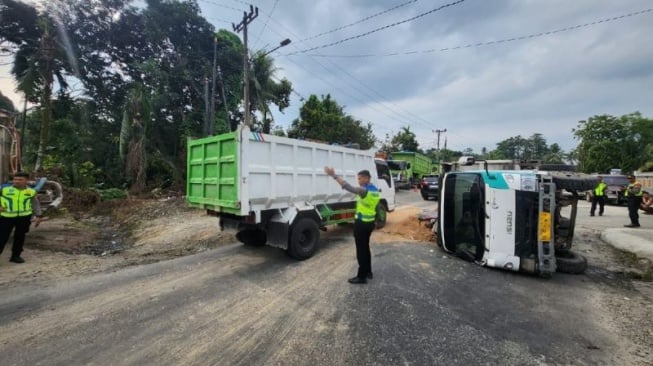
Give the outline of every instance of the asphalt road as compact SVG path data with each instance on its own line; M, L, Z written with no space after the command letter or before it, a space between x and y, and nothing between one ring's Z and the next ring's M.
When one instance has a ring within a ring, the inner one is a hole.
M531 365L554 364L618 365L637 364L628 355L627 342L613 325L611 310L605 306L605 296L638 296L635 291L618 283L610 284L587 277L557 274L551 280L483 268L446 255L430 243L402 243L374 244L373 251L374 279L366 285L350 285L345 280L356 271L353 243L347 235L334 235L322 240L320 251L311 259L298 263L275 248L250 248L237 244L174 260L37 287L0 289L0 365L439 365ZM416 194L401 192L400 202L429 206Z

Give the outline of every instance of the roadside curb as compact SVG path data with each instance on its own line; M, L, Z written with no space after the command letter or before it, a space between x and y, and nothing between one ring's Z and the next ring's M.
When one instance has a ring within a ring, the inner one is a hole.
M653 230L645 229L630 229L610 228L604 230L601 234L601 239L618 249L632 253L641 258L645 258L653 262Z

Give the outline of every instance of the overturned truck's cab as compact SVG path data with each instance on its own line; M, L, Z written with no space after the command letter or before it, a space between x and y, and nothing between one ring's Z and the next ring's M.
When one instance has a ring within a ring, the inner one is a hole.
M562 272L581 273L587 268L586 259L571 251L578 197L578 192L591 188L597 182L591 177L571 172L551 172L534 170L456 170L456 165L450 165L447 172L442 177L437 230L438 244L446 251L467 260L487 266L548 276L557 270ZM561 208L569 206L568 217L563 217Z

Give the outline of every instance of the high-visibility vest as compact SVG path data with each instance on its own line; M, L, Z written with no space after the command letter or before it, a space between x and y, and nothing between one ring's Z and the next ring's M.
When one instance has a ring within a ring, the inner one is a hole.
M639 191L633 194L633 196L642 196L643 194L643 190L641 189L641 185L638 181L635 182L628 185L626 190L624 194L624 196L629 196L630 194L631 188L634 188L635 185L639 185L640 186Z
M376 208L380 200L380 195L377 187L371 184L367 184L364 188L368 191L364 198L357 195L356 210L356 219L365 222L374 222L376 218Z
M600 182L594 190L594 195L598 197L603 196L604 196L605 193L604 192L607 187L607 184L603 182Z
M0 204L3 209L0 213L0 216L9 218L29 216L32 215L32 202L37 193L34 189L30 188L19 189L12 186L2 188L0 192Z

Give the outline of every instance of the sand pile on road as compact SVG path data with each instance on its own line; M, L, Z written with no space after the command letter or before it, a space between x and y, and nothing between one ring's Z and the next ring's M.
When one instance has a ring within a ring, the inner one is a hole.
M424 222L418 222L418 216L422 209L415 207L409 206L396 209L394 212L388 214L385 228L375 231L372 236L372 243L380 243L398 241L412 241L427 242L434 241L434 236L430 228L426 227Z

